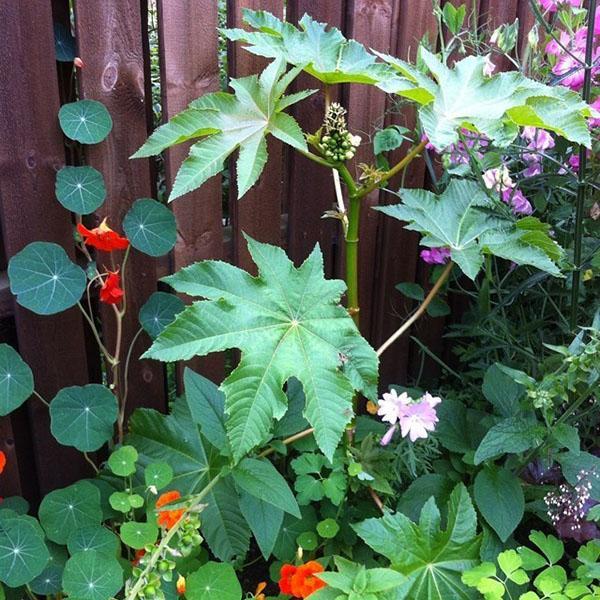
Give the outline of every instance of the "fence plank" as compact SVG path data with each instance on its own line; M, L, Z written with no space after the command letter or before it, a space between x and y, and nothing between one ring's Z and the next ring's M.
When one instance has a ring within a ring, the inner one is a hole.
M167 120L182 110L193 100L206 93L219 90L219 76L218 43L218 7L214 0L184 0L177 2L158 0L161 64L163 118ZM221 175L212 178L199 189L176 200L172 206L178 222L178 238L173 254L173 269L177 270L200 259L223 259L222 189ZM189 144L183 144L165 152L165 173L167 188L171 189L177 170L187 155ZM224 366L222 356L215 355L204 359L197 359L191 366L216 381L222 378Z
M270 136L268 140L269 159L264 171L256 185L244 195L241 201L237 201L237 187L235 183L235 169L231 168L231 178L229 208L233 230L233 255L235 264L250 271L255 270L247 249L243 232L263 242L278 244L282 243L281 220L281 209L286 186L285 154L282 143ZM242 77L260 72L267 64L265 60L247 52L239 43L229 45L229 57L230 77ZM228 0L228 23L233 27L243 27L242 12L244 8L267 10L281 18L283 14L283 2L279 0Z
M73 256L71 216L61 208L54 196L55 173L64 163L64 148L57 117L59 105L51 11L50 3L45 0L32 0L25 3L8 3L3 8L0 32L4 57L0 65L0 79L11 84L3 86L0 100L0 217L7 256L12 256L30 242L40 239L59 243ZM20 352L35 374L37 391L50 400L62 386L87 383L88 377L82 319L76 308L52 317L41 317L17 306L15 310ZM81 455L72 449L59 446L50 435L48 411L41 403L33 400L28 405L40 488L42 492L64 485L89 472ZM68 469L58 468L59 465L69 465Z
M107 199L98 217L107 217L113 228L119 229L129 207L138 198L151 196L152 190L149 160L129 160L129 156L146 141L147 133L145 98L143 47L139 0L107 0L101 3L80 0L75 3L76 25L78 35L79 53L86 65L80 75L80 90L83 97L102 101L113 117L114 127L108 138L100 144L86 147L87 162L103 173L107 189ZM128 265L129 278L127 284L128 309L123 326L123 352L126 352L139 327L138 318L139 309L156 288L157 262L137 251L132 251ZM163 410L166 406L163 369L159 363L151 361L133 361L129 378L129 410L145 405ZM110 348L114 347L114 319L111 311L103 310L104 332ZM110 265L109 256L99 255L98 265Z
M336 264L343 235L340 229L339 221L331 219L322 219L323 212L334 208L336 201L331 169L324 168L295 152L291 152L289 165L288 220L288 249L291 257L298 263L306 258L318 241L324 254L326 275L330 277L338 276ZM317 20L342 29L345 23L345 3L342 1L334 3L315 0L292 0L288 5L288 20L296 24L305 13ZM296 106L294 112L304 131L313 133L320 127L323 121L325 107L324 94L319 92ZM303 73L297 79L297 89L319 89L319 81ZM341 86L334 86L330 90L331 102L342 100Z

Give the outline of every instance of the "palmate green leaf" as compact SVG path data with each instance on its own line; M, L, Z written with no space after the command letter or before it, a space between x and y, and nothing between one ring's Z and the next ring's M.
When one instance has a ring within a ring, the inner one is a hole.
M167 462L172 466L174 474L168 489L178 489L183 495L199 493L226 462L216 449L206 442L192 416L185 400L180 399L173 403L171 414L165 415L153 410L143 409L136 411L130 419L130 432L126 441L136 447L139 453L138 464L144 467L156 462ZM240 512L238 495L230 477L219 481L204 500L207 505L202 514L202 533L212 551L220 560L229 561L235 556L243 556L248 549L250 534L247 524Z
M30 368L13 348L7 344L0 344L0 416L5 416L20 406L30 397L34 390L34 383L33 374Z
M285 108L313 93L309 91L285 97L283 93L300 71L295 69L286 74L286 65L284 61L278 60L270 64L259 77L255 75L238 79L232 79L230 84L235 94L219 92L206 95L191 103L187 109L156 130L132 158L146 157L157 154L174 145L193 139L204 138L193 145L189 156L183 163L177 175L169 201L200 187L205 181L223 170L225 160L239 147L239 155L236 168L238 197L242 197L260 176L267 160L266 135L270 134L301 151L307 150L304 134L294 118L282 112Z
M377 359L374 351L360 335L354 323L339 301L345 287L342 281L324 279L322 254L317 246L301 267L296 268L281 249L247 238L249 250L259 270L259 277L254 277L231 265L216 261L206 261L192 265L165 279L176 291L209 299L186 308L158 338L145 356L166 361L180 360L231 348L242 350L242 361L221 386L226 396L227 430L234 457L237 461L254 447L266 441L272 428L273 418L280 420L287 410L287 398L282 388L287 380L294 377L302 383L306 398L304 416L314 428L317 443L327 456L331 457L352 414L351 400L356 389L372 399L376 395Z
M458 600L478 598L477 593L466 586L461 580L462 573L478 564L480 539L476 534L477 517L464 484L458 484L449 498L446 528L442 530L440 513L432 497L421 510L420 523L414 523L402 513L388 514L378 519L369 519L353 526L359 536L374 550L390 560L392 568L409 577L412 582L408 596L412 600L446 600L450 598Z
M283 59L288 63L299 67L320 81L326 84L353 83L373 84L394 76L393 70L386 65L376 61L376 57L361 44L353 40L349 40L336 28L326 28L326 24L320 23L305 14L299 22L299 28L280 20L269 12L243 9L244 21L255 31L248 31L241 29L227 29L223 31L229 40L242 42L249 45L245 48L254 54L270 58Z
M518 134L519 126L534 126L552 131L571 141L591 147L591 138L585 119L591 115L591 109L577 94L558 86L552 87L530 80L518 72L500 73L491 77L484 76L486 58L482 56L470 56L456 62L453 68L449 68L424 47L419 50L423 61L435 82L395 58L383 55L379 56L398 72L398 78L384 80L379 85L386 91L396 93L422 105L419 111L420 121L429 140L439 151L459 141L459 130L464 127L478 131L500 146L508 145Z
M408 222L407 229L418 231L424 235L422 243L430 247L449 247L452 259L469 278L474 279L481 268L485 253L490 253L522 265L530 265L556 276L561 274L553 259L557 251L561 255L560 247L541 231L535 232L549 241L552 249L549 253L537 238L532 242L529 229L518 228L510 221L490 212L493 207L493 202L475 181L452 179L446 190L439 196L425 190L403 189L397 193L403 199L403 204L377 207L382 212L401 221Z

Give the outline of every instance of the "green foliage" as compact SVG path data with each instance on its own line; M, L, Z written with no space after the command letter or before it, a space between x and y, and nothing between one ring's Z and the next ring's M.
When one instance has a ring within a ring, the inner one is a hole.
M231 565L221 563L209 562L188 577L186 588L186 597L189 600L211 600L216 597L222 600L241 600L242 596L242 590L234 570Z
M229 82L236 94L219 92L206 95L191 103L187 109L156 130L133 157L138 158L157 154L174 145L201 137L206 138L192 145L189 157L184 161L177 175L170 197L170 201L201 186L207 179L223 170L224 162L238 147L240 151L236 166L238 193L239 199L257 181L267 161L266 134L270 134L300 151L306 151L307 147L302 131L294 118L283 112L288 107L311 94L312 90L284 97L285 91L299 73L298 68L285 74L285 62L275 61L258 77L254 75Z
M63 311L77 304L86 287L86 276L84 271L70 260L64 249L56 244L47 242L33 242L12 257L9 262L8 271L11 292L17 296L17 302L26 308L40 315L49 315Z
M123 223L123 229L132 246L143 253L156 257L164 255L171 251L175 245L177 237L177 228L174 215L167 207L153 199L143 198L135 201L125 216Z
M176 295L163 292L154 292L140 310L139 317L140 324L153 340L164 330L166 326L173 322L176 316L184 309L185 305L181 299Z
M92 213L102 206L106 197L106 189L102 174L92 167L86 166L73 167L68 165L59 170L56 177L56 197L63 207L72 212L83 215Z
M23 404L32 394L34 390L34 386L33 373L29 367L12 347L6 344L0 344L0 416L5 416Z
M148 522L135 522L131 521L123 524L120 529L120 536L123 543L132 548L137 549L141 549L149 545L153 545L156 541L158 534L158 528L156 524Z
M162 489L169 485L173 479L173 475L174 475L172 467L166 462L156 462L148 464L144 470L144 478L147 488L152 486L158 490Z
M344 464L340 457L337 453L331 461L321 454L311 453L304 453L292 461L291 466L297 476L294 485L297 492L299 504L304 505L327 498L335 505L339 506L345 498L347 487L347 480L344 470Z
M108 459L108 466L112 472L114 474L120 477L127 477L135 473L136 469L136 463L138 459L138 452L135 447L128 445L126 446L122 446L113 452Z
M112 129L113 124L112 119L107 109L102 103L94 100L81 100L62 105L59 112L59 120L61 128L67 137L83 144L96 144L104 140L108 135Z
M63 576L63 589L73 600L108 600L116 595L123 585L123 571L117 559L92 550L75 553L66 563Z
M446 528L442 530L440 513L432 497L422 509L419 522L415 524L402 513L388 514L379 519L370 519L354 526L357 533L371 548L388 559L392 568L406 575L410 581L408 595L413 600L445 600L449 598L473 598L477 597L461 581L462 572L478 564L480 537L476 535L477 517L466 488L460 483L451 494L448 504Z
M119 538L111 531L105 527L99 526L89 526L78 529L71 534L67 542L67 547L71 555L81 552L93 550L99 553L114 557L119 555L121 548Z
M449 247L452 259L469 278L475 279L483 264L485 254L492 254L519 264L530 265L559 277L560 271L554 262L561 251L554 241L543 234L543 241L526 237L526 231L519 229L510 221L491 213L494 204L484 191L474 181L452 179L444 193L439 196L424 190L403 189L399 193L403 200L402 204L376 208L382 212L396 219L408 222L406 228L424 234L421 244L431 247ZM548 252L546 244L550 244L552 251Z
M305 417L315 429L315 439L325 454L331 458L346 425L352 418L351 400L356 389L374 398L377 375L377 360L373 350L360 335L353 321L338 303L345 286L339 280L328 281L323 278L323 259L318 247L297 270L281 249L247 238L249 250L261 274L256 278L233 266L215 261L205 261L186 268L165 280L177 291L209 299L187 307L157 339L145 356L162 360L179 360L233 347L242 349L242 361L221 386L226 398L227 430L234 457L237 461L248 451L267 439L273 418L279 419L285 414L287 399L282 387L291 376L302 382L306 398Z

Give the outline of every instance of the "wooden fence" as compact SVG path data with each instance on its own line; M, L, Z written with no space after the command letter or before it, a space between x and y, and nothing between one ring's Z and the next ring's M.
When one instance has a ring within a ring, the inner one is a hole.
M73 220L54 198L55 171L72 160L58 126L57 112L66 95L73 65L55 62L53 22L70 27L69 0L12 0L0 6L0 217L2 228L0 291L0 340L15 345L34 371L38 391L49 399L62 387L100 379L100 363L77 309L52 317L39 317L15 304L10 294L5 273L7 259L38 238L71 247ZM342 251L339 229L334 221L320 218L335 203L331 174L271 139L269 164L258 184L239 203L231 197L228 220L223 219L223 182L219 176L172 205L180 227L177 245L168 260L159 262L133 252L127 292L131 309L125 327L125 348L138 328L137 311L155 288L158 277L195 261L210 258L224 258L252 270L242 231L262 241L284 245L295 261L302 261L317 241L323 247L328 275L339 275ZM109 194L101 214L118 226L134 199L156 195L156 172L151 161L127 160L146 138L152 126L152 110L147 0L72 0L77 51L85 64L78 77L80 97L101 100L111 112L115 127L106 142L86 148L86 162L103 172ZM226 9L229 25L241 26L242 8L266 9L295 23L305 12L340 29L366 46L404 58L414 57L418 41L426 32L434 39L435 23L430 0L230 0ZM200 95L220 88L218 0L156 0L163 118L171 117ZM361 315L364 332L375 346L384 340L412 308L393 287L400 281L416 281L427 285L428 270L418 259L418 238L390 219L383 219L374 211L367 211L361 234ZM13 415L0 419L0 449L6 453L9 462L0 480L0 496L20 494L32 499L89 472L79 454L52 441L46 407L33 399ZM373 88L357 87L336 90L337 97L349 110L350 129L369 138L375 122L380 125L386 121L386 96ZM144 360L132 367L129 409L142 406L166 409L165 373L162 365ZM477 8L481 25L489 22L493 26L517 18L531 24L528 0L464 0ZM387 353L382 365L382 382L402 382L422 362L419 348L404 340ZM252 74L265 63L238 46L229 48L226 62L230 76ZM307 131L318 128L323 114L322 98L314 97L296 107L296 116ZM443 319L424 319L414 333L433 350L441 353ZM169 150L165 160L165 176L168 189L187 149ZM217 381L223 375L223 360L219 356L199 361L195 366ZM424 163L411 166L405 184L411 187L427 185ZM395 119L409 127L414 121L414 115L408 112ZM388 201L376 191L368 199L369 206ZM368 159L368 148L361 147L356 163Z

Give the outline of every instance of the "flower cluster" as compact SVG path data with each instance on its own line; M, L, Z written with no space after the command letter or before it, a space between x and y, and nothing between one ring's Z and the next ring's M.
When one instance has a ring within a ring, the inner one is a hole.
M450 248L444 247L440 247L436 248L431 248L425 249L420 252L420 256L423 261L429 264L443 264L447 263L451 256Z
M483 173L483 181L487 188L493 191L500 193L502 201L510 206L515 214L522 214L529 215L534 211L529 201L519 189L511 177L508 169L505 164L498 168L489 169Z
M326 586L324 582L315 575L324 571L323 565L315 561L310 561L298 567L290 564L284 564L281 569L280 574L279 588L282 594L286 594L298 598L307 598L316 591Z
M440 397L435 397L426 392L419 400L414 401L404 392L399 396L395 389L390 392L383 394L383 399L379 400L377 414L381 417L383 422L388 422L391 426L381 440L381 445L388 445L399 425L402 437L408 436L413 443L418 439L428 437L428 432L434 431L438 419L435 407L442 401Z
M325 157L335 162L341 162L352 159L356 152L356 148L360 145L361 137L356 135L351 134L348 130L345 116L347 112L339 103L332 103L326 113L323 127L324 133L320 140L319 147Z

